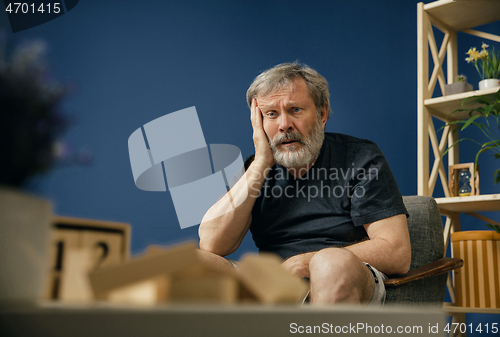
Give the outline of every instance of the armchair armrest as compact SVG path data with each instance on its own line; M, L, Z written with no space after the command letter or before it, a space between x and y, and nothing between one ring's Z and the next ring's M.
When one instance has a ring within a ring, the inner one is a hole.
M434 276L445 273L463 266L463 260L456 258L449 258L445 257L435 261L413 270L405 274L401 275L394 275L390 278L384 282L386 287L395 287L399 286L418 280L429 277Z

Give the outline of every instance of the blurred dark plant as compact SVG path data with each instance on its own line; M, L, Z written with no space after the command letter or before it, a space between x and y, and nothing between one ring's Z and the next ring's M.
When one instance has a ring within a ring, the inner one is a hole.
M10 59L6 55L5 48L2 48L2 39L0 35L0 156L2 164L0 166L0 184L15 187L21 187L30 177L46 171L53 166L55 158L55 147L56 141L68 125L68 120L61 111L61 102L67 96L68 90L64 85L50 78L45 58L46 47L44 43L37 41L22 44L14 50Z
M487 224L486 225L487 227L497 232L498 233L500 233L500 227L499 225Z

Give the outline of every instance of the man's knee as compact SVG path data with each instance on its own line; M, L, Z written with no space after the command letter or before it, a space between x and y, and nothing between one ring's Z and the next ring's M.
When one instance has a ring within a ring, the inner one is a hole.
M349 251L341 248L327 248L316 253L313 257L310 262L311 285L313 302L320 303L347 302L362 302L366 301L365 297L373 292L372 285L369 283L374 281L366 277L369 271L362 261Z
M361 262L354 254L349 251L345 249L339 248L328 248L317 252L311 259L309 266L311 273L330 273L334 275L351 274L343 272L353 271L352 270L353 263L359 263Z

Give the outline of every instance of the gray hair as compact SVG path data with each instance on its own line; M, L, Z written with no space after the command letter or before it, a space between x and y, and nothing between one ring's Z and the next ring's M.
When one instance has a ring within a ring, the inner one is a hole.
M330 118L330 106L328 86L326 79L313 69L304 64L295 63L283 63L267 70L258 75L248 89L246 94L248 106L251 106L252 99L260 95L266 95L270 93L284 89L291 84L294 79L301 78L305 80L308 90L309 95L313 100L319 114L322 108L327 104L327 118Z

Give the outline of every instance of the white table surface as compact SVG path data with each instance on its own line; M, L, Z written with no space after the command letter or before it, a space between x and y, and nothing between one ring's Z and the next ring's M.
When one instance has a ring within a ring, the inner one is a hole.
M272 337L306 335L344 335L381 336L391 328L390 334L398 335L397 330L400 326L407 331L399 335L443 336L445 315L440 307L404 307L394 306L376 307L339 305L333 306L267 305L248 304L228 305L204 304L170 304L151 306L117 305L108 303L74 304L51 302L41 302L36 304L26 304L0 303L0 336L97 337L138 337L173 336L177 337L212 336L222 337L227 336L245 337L250 336L268 336ZM429 328L438 325L439 333L430 333ZM316 334L306 333L308 328L313 330L316 325Z

